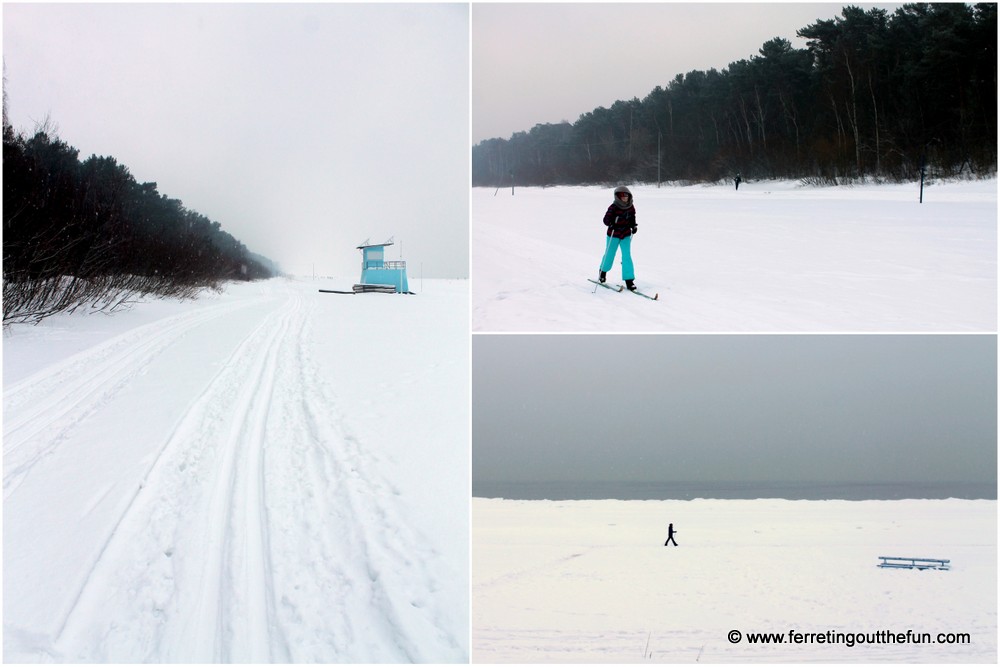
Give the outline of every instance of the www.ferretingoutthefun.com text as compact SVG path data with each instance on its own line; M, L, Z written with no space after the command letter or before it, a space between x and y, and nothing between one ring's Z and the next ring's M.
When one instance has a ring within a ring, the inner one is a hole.
M728 634L729 642L735 644L745 642L751 644L835 644L851 647L860 645L911 644L971 644L971 637L970 633L916 633L911 630L900 632L885 630L870 632L850 632L828 631L821 633L792 630L782 633L742 632L738 630L731 630Z

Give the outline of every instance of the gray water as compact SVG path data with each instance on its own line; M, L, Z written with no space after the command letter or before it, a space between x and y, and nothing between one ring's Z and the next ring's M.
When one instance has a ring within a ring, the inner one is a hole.
M603 499L638 500L689 500L697 498L726 499L747 499L776 498L794 500L858 500L943 499L949 498L972 499L997 499L997 485L989 483L781 483L755 482L604 482L600 481L506 482L473 480L472 493L473 497L533 500L580 500Z

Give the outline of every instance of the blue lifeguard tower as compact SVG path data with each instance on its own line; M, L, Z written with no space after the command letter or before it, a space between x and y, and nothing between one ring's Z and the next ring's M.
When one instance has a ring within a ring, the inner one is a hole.
M406 262L402 260L390 261L385 261L385 248L393 244L393 239L381 244L370 244L366 241L356 248L362 251L362 270L360 282L352 287L355 293L365 292L409 293L408 283L406 271Z

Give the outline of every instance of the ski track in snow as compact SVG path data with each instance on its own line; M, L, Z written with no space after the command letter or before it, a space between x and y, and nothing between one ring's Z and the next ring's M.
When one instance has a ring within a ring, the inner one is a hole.
M19 628L7 628L19 643L33 645L42 660L101 662L412 662L464 656L464 638L454 637L433 598L439 585L433 563L439 555L408 519L399 490L380 471L380 455L360 442L339 414L335 389L317 373L310 355L313 302L294 294L278 301L239 343L176 424L76 591L67 592L67 605L55 637L38 636ZM69 433L194 327L246 305L207 308L140 328L38 374L5 391L5 452L4 498L14 493L36 464L54 454Z
M76 355L4 390L4 499L14 491L35 464L55 451L68 435L72 428L114 397L116 393L173 343L199 325L227 315L247 304L237 303L175 316L166 320L135 329L95 348ZM33 448L23 446L36 441L44 442L44 446Z

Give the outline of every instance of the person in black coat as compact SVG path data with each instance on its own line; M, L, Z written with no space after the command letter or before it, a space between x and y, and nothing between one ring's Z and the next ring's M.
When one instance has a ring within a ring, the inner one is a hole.
M614 190L614 200L607 210L603 220L607 228L606 249L600 266L599 279L601 283L606 282L606 273L612 268L617 251L621 247L622 257L622 276L629 290L637 290L634 281L634 267L630 250L631 237L637 233L636 213L631 193L627 187L621 186Z
M678 546L674 538L675 532L674 527L672 523L670 523L668 529L668 537L664 545L664 546L668 546L672 542L674 546Z

